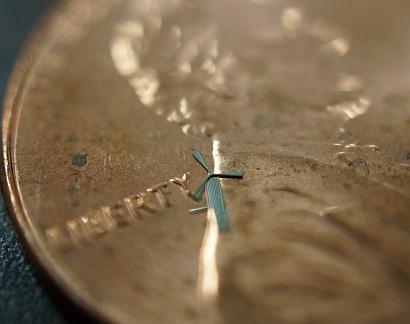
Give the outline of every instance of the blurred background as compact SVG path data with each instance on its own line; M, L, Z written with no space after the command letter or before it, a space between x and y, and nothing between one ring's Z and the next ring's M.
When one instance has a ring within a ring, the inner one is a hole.
M68 323L69 321L59 306L55 305L54 298L50 298L41 285L34 270L28 262L23 252L22 247L6 211L3 200L1 200L0 207L0 323L6 323L10 324L19 323ZM33 27L53 1L49 0L0 0L0 101L3 103L9 77L22 48Z

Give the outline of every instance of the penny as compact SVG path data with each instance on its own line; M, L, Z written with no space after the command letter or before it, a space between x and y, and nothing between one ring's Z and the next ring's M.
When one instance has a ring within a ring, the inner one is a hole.
M12 214L30 252L57 287L82 308L103 321L119 323L402 323L409 322L410 282L410 168L409 23L410 5L401 1L310 1L191 0L73 0L60 3L38 29L19 63L10 84L3 120L4 191Z

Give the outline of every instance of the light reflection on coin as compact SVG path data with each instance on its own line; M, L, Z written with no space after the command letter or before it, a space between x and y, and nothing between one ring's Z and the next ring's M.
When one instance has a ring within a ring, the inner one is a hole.
M18 224L32 252L59 287L85 309L105 320L122 323L343 323L408 322L410 251L410 144L408 138L410 125L408 16L410 6L400 1L346 1L338 3L321 0L309 0L300 5L290 1L257 0L191 1L166 0L84 1L64 1L37 33L11 84L3 122L6 189ZM218 210L190 216L189 210L207 205L205 199L194 201L194 191L207 175L191 154L198 149L216 174L242 169L244 176L241 180L220 179L231 231L227 232L218 229ZM389 26L379 23L389 17Z

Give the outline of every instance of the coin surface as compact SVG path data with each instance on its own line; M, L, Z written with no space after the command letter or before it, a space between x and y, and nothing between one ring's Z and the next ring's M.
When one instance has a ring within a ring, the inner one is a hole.
M410 87L410 5L402 1L344 1L202 0L71 0L60 3L40 27L27 48L11 82L3 120L4 189L17 224L32 254L57 286L81 307L108 323L405 323L410 320Z

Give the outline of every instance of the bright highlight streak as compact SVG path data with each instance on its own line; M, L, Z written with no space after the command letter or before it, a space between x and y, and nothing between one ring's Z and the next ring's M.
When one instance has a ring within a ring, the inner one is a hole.
M221 173L221 164L222 160L221 158L219 148L220 150L220 141L216 139L214 139L213 142L213 148L212 152L214 163L214 173Z
M219 282L219 277L216 262L216 250L218 242L218 235L219 231L216 216L214 209L208 209L207 216L207 223L201 248L199 262L199 268L198 291L201 297L206 301L212 301L218 292Z

